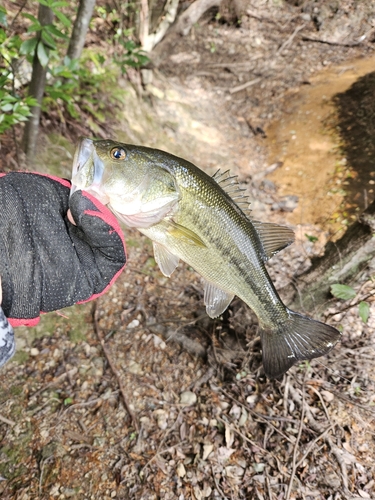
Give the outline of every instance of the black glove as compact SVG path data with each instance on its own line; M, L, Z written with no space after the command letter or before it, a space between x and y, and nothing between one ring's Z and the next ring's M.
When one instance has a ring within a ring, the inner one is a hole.
M113 214L94 198L85 192L76 191L69 200L70 183L64 180L38 174L14 172L0 176L0 274L2 282L2 308L11 325L35 325L39 320L39 312L48 312L90 300L105 292L123 270L126 260L126 256L122 232ZM67 212L69 207L77 226L68 221Z

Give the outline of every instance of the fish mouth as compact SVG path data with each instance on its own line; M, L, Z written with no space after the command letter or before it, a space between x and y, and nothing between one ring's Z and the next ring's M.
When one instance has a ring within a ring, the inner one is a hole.
M103 192L101 187L104 171L104 165L96 152L94 141L90 139L82 137L79 141L74 154L72 173L72 182L70 196L76 191L81 189L92 195L105 205L109 203L109 199Z

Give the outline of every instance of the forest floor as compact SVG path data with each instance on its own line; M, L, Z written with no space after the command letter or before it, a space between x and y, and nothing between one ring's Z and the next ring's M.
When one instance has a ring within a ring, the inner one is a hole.
M343 500L375 497L375 304L372 300L374 269L369 266L352 285L358 293L352 301L333 300L322 310L312 311L313 315L343 330L342 341L327 356L294 367L279 381L270 381L263 375L256 318L244 303L236 298L222 317L212 321L205 313L199 275L182 263L170 279L164 278L154 262L151 242L134 230L125 230L128 252L128 267L107 294L92 303L44 316L37 328L17 330L17 355L0 373L0 498L5 499L122 499L126 500L189 499ZM315 205L329 196L338 215L321 219L317 211L306 209L295 215L307 195L314 201L315 184L307 194L296 190L315 178L306 169L285 181L289 166L286 154L289 143L297 140L299 129L289 131L290 138L281 138L285 147L277 152L275 127L290 127L289 117L298 109L301 94L328 71L339 76L356 72L357 60L374 58L373 1L305 2L305 8L267 1L250 3L239 27L204 17L187 37L168 36L153 53L153 73L143 74L148 83L143 86L135 73L131 75L132 86L123 81L127 91L123 117L113 136L121 140L164 149L189 159L208 172L230 169L247 186L255 219L293 224L297 242L270 261L268 270L277 288L281 290L310 265L310 259L350 220L363 200L345 197L345 191L356 176L338 132L337 113L328 114L333 126L322 124L323 140L337 141L327 152L334 157L334 168L322 177L327 191ZM370 316L366 325L359 317L357 304L364 299L370 303ZM69 175L72 148L59 148L60 160ZM370 171L365 190L368 203L373 183ZM370 118L374 116L373 101L367 100ZM354 121L363 120L363 108Z

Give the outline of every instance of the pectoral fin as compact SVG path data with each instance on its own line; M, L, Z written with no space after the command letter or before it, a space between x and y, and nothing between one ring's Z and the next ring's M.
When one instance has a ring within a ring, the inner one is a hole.
M266 223L252 220L252 223L257 231L261 241L263 247L264 253L264 259L267 260L280 251L284 248L290 245L294 240L294 233L292 229L277 224L271 223Z
M154 256L156 261L159 266L161 271L165 276L170 277L176 268L179 262L179 258L170 252L167 248L160 244L153 242Z
M178 239L182 240L187 243L195 245L201 247L206 247L205 243L202 240L198 235L191 230L171 220L167 222L168 226L168 230L169 234Z
M227 308L235 295L228 293L212 284L208 282L204 281L204 302L206 306L206 312L211 318L215 318L222 314Z

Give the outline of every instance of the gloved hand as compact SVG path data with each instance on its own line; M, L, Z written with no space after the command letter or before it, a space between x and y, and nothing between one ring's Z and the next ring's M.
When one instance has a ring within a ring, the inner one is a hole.
M117 221L111 212L92 196L81 191L75 192L69 199L70 183L59 178L30 173L13 172L5 175L0 173L0 274L2 285L2 308L11 325L16 326L23 325L30 326L38 323L40 312L48 312L93 299L105 292L119 275L125 266L126 258L123 236ZM67 216L69 207L76 225L72 224ZM0 310L0 324L2 319Z

